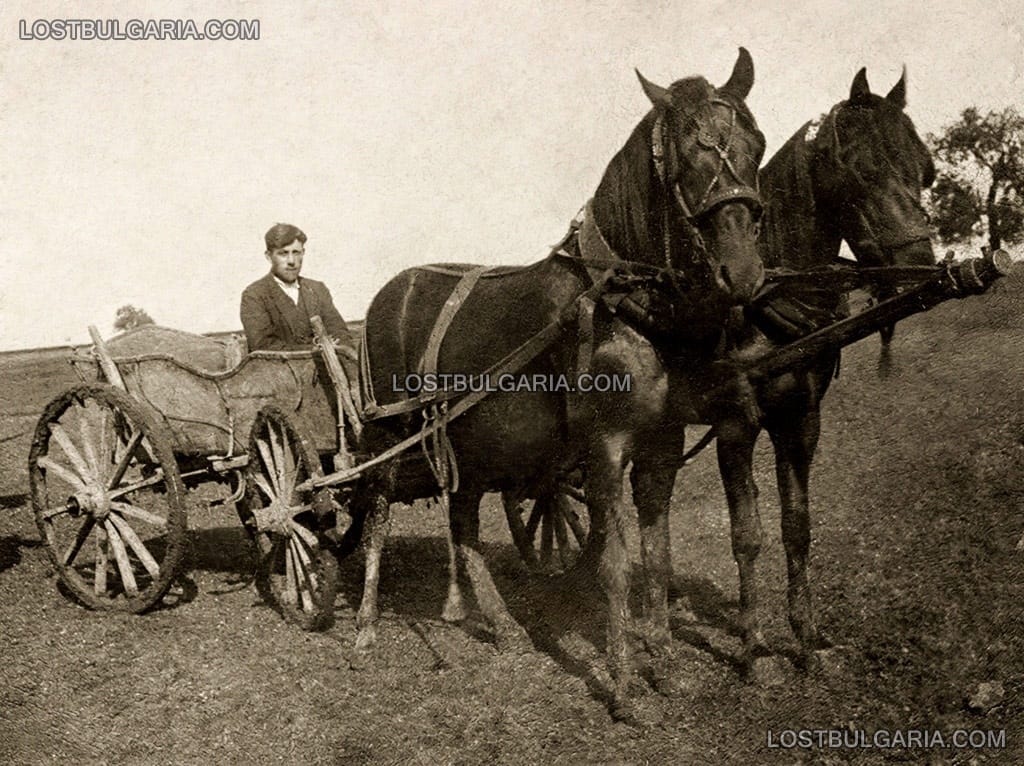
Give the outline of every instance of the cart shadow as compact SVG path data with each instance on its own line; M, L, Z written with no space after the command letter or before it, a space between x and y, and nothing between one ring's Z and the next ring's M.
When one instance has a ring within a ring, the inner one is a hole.
M27 549L38 548L42 546L41 541L37 539L25 538L19 535L7 535L0 537L0 572L3 572L19 564L22 560L21 549Z
M10 494L0 495L0 510L15 509L22 507L26 503L28 502L28 493L14 493Z
M228 527L217 527L189 530L189 547L186 563L186 570L193 572L204 572L223 576L221 585L208 591L212 596L242 590L253 582L257 559L250 539L240 524Z

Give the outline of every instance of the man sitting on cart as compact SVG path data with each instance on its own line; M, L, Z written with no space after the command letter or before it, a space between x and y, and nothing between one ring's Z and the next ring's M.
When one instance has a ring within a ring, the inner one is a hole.
M353 340L345 322L335 307L329 289L321 282L300 276L307 237L301 230L291 224L277 223L265 235L266 251L265 256L270 265L269 273L246 288L241 297L240 315L249 350L301 350L313 347L314 337L309 317L320 315L327 333L334 341L343 357L353 358Z

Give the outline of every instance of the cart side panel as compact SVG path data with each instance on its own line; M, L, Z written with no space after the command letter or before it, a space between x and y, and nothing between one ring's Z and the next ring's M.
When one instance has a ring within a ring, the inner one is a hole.
M287 357L261 353L249 356L235 374L221 380L222 389L236 426L236 441L241 440L237 449L246 450L251 427L260 408L271 403L286 413L296 413L309 431L319 452L336 450L336 416L332 404L333 394L325 371L319 359L311 355L302 357L292 354Z
M236 433L237 426L216 380L199 375L171 359L161 357L137 360L117 360L117 365L129 392L136 398L149 404L162 415L171 433L174 451L181 454L198 455L222 455L238 453L240 441L244 441L244 433Z
M113 358L130 394L152 406L163 418L171 433L175 452L182 455L217 456L243 454L248 448L249 433L259 408L272 404L287 413L297 414L320 452L337 451L337 406L329 375L320 357L313 352L261 352L247 355L235 368L221 371L199 369L192 365L194 354L183 359L162 354ZM84 379L104 377L95 357L90 354L79 354L72 360Z

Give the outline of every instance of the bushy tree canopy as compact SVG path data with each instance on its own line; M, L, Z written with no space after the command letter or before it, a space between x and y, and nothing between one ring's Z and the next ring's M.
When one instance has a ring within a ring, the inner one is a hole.
M939 134L928 137L940 170L932 190L930 204L933 221L940 238L948 242L960 241L980 231L983 217L991 248L1001 247L1004 241L1012 243L1024 241L1024 117L1014 107L983 113L972 107L963 111L957 121L945 127Z
M130 330L142 325L155 323L154 321L144 309L138 308L130 304L127 304L117 309L115 319L113 326L116 331L123 331Z

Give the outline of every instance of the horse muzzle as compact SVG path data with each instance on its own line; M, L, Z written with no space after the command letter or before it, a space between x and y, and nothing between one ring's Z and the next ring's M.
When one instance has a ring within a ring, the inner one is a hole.
M749 305L764 285L765 277L765 270L762 263L757 263L756 266L737 269L726 264L721 264L717 270L716 283L719 289L729 298L731 303L735 305Z

